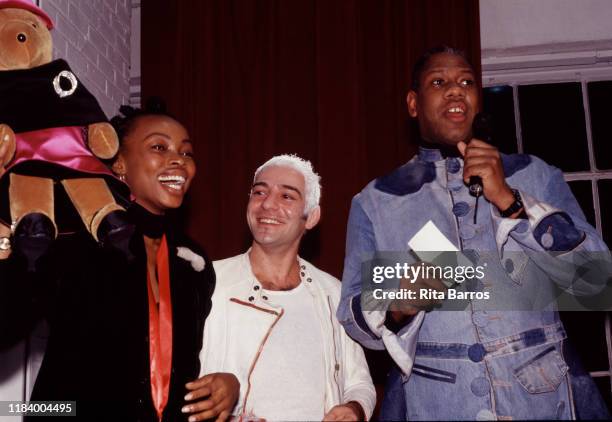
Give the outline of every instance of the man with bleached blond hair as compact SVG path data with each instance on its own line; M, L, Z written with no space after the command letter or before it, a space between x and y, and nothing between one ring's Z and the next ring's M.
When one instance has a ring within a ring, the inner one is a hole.
M213 298L213 309L205 324L204 343L201 355L202 375L222 370L236 374L241 384L240 397L232 415L243 418L274 420L363 420L372 416L375 401L375 392L362 349L346 335L335 316L340 294L340 281L298 256L299 243L306 231L316 226L320 217L320 177L313 171L311 163L294 155L279 155L267 161L255 173L247 209L247 221L253 237L252 246L246 253L214 263L218 283ZM207 394L205 387L198 394Z

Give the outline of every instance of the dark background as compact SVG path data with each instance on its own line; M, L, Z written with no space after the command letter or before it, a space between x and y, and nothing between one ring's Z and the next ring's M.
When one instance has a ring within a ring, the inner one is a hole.
M477 0L434 1L376 0L361 1L343 0L148 0L142 3L142 76L143 98L158 94L167 100L169 109L188 129L195 143L198 172L188 201L186 221L189 233L207 249L213 259L225 258L245 251L250 242L245 216L247 196L255 169L275 154L295 153L311 161L322 178L323 191L321 224L303 240L302 256L340 279L343 265L346 225L351 198L371 180L388 172L410 159L416 149L415 130L409 122L405 104L412 66L416 58L429 47L444 43L464 49L479 73L480 66L479 12Z

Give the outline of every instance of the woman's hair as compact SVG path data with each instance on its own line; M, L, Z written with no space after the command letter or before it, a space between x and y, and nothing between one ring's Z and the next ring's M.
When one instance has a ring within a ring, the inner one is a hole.
M120 143L122 143L126 135L129 133L138 117L150 115L159 115L173 118L175 117L167 112L165 101L159 97L150 97L146 102L144 108L137 108L127 105L120 106L118 115L114 116L110 121L118 136Z

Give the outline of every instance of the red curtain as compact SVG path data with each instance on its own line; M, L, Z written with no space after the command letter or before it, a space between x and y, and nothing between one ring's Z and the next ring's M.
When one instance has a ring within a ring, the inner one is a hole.
M147 0L142 2L142 76L143 98L158 94L167 100L169 109L188 128L195 143L198 172L188 203L188 231L216 259L232 256L245 250L251 242L244 216L253 171L271 156L281 153L295 153L312 161L316 171L323 177L322 221L304 240L302 254L326 271L340 277L343 263L346 225L351 198L371 180L390 171L410 158L416 150L414 125L409 123L404 99L410 83L410 70L417 56L431 46L444 43L464 49L480 71L480 51L478 0L403 1L399 0Z

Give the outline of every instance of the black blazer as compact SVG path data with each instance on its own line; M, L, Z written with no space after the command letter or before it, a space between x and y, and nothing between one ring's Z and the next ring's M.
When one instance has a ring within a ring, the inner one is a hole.
M37 320L44 317L49 321L50 333L44 359L30 400L76 400L77 416L79 420L157 421L151 398L148 331L148 297L146 279L146 257L142 235L135 235L131 246L137 258L128 263L122 256L102 249L85 233L58 238L52 250L42 263L39 274L25 274L23 261L16 255L0 263L0 347L10 346L26 335ZM200 366L198 355L202 345L204 321L210 310L215 281L213 266L201 249L185 237L169 231L167 235L169 250L170 276L173 318L173 348L171 382L168 402L163 421L186 421L180 410L184 403L185 383L198 378ZM187 247L205 259L205 268L200 273L194 270L191 263L177 256L177 246Z

